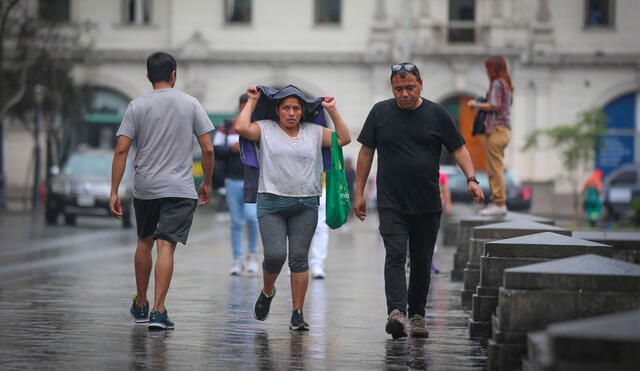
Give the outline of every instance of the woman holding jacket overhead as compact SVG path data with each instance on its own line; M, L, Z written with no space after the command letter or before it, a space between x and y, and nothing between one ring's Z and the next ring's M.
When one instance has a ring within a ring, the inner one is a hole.
M244 138L259 143L258 161L260 168L257 203L257 213L264 250L263 273L263 288L255 304L253 314L256 319L263 321L267 318L271 302L276 293L275 282L288 255L291 274L292 311L290 329L304 331L309 330L309 325L304 320L302 309L308 284L308 252L318 219L318 200L322 192L323 161L321 151L322 147L331 147L332 130L318 125L302 121L305 110L305 102L296 94L279 99L276 104L277 121L268 120L250 121L262 92L254 86L247 88L248 102L237 119L235 129ZM348 129L337 109L335 99L329 96L323 96L321 105L328 113L334 123L339 145L345 147L351 140Z

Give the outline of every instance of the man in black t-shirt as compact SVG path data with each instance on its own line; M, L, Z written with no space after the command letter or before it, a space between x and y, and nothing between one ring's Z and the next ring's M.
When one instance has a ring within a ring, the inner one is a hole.
M443 144L451 152L467 178L468 190L476 202L483 202L484 196L474 175L474 168L464 141L449 115L443 107L420 96L423 85L418 68L410 63L392 65L391 82L394 98L379 102L370 111L358 139L362 145L357 161L354 209L357 217L363 221L366 216L366 204L363 194L375 151L378 152L377 195L381 233L386 251L385 268L385 289L389 316L386 325L386 331L395 338L407 336L405 328L405 313L411 319L410 331L412 336L428 336L425 320L425 309L430 280L430 268L442 210L439 187L439 161ZM408 246L410 256L410 276L407 290L405 267Z

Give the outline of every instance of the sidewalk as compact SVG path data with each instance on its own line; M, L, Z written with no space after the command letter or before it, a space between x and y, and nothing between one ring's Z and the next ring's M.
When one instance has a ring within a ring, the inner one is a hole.
M228 222L216 222L215 216L207 209L198 212L189 245L178 248L172 285L166 304L177 329L167 332L148 332L145 326L134 325L128 313L131 295L135 292L132 261L135 238L104 238L82 246L38 247L56 258L48 257L35 269L3 276L0 268L0 308L5 334L0 340L0 366L3 370L22 369L231 369L401 369L462 370L483 369L487 354L478 342L469 340L467 328L468 314L459 305L461 284L451 282L447 272L451 269L453 248L438 248L435 261L444 273L433 275L427 311L430 339L393 339L383 331L386 317L383 278L384 251L377 233L377 215L372 213L366 223L354 222L349 232L332 231L325 280L311 280L305 305L305 317L311 325L310 333L295 333L287 329L291 308L288 278L285 273L277 281L278 292L266 323L252 319L251 310L261 286L259 276L230 277L227 272L231 262Z

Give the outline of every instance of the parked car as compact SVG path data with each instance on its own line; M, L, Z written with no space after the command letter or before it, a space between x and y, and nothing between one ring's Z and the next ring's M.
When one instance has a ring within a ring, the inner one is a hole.
M47 192L45 217L47 224L56 224L60 213L64 216L65 224L75 226L77 215L86 215L110 217L109 205L111 185L111 173L113 152L104 150L86 150L72 154L59 173L53 177L50 183L50 187ZM132 164L127 164L127 169L120 185L119 192L122 202L123 213L122 226L127 229L132 226L133 187Z
M506 204L509 210L528 210L531 206L531 198L532 194L530 188L522 185L514 173L510 172L509 170L505 170L505 178L507 198ZM473 202L472 197L468 194L466 178L460 169L455 166L455 172L452 171L450 166L441 165L441 170L447 173L452 202ZM481 171L476 171L476 177L479 181L485 196L485 203L489 203L491 194L487 172Z
M607 212L607 216L613 220L617 220L621 217L632 216L634 212L632 205L633 201L640 199L640 163L622 165L612 172L603 180L603 203Z

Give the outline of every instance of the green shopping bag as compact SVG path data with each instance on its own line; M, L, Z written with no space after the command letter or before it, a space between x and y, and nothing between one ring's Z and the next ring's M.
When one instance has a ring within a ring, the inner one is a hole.
M336 229L346 223L348 214L351 208L349 192L344 169L344 162L342 149L338 144L338 139L337 135L334 131L332 135L331 160L331 166L326 172L326 223L331 229Z

